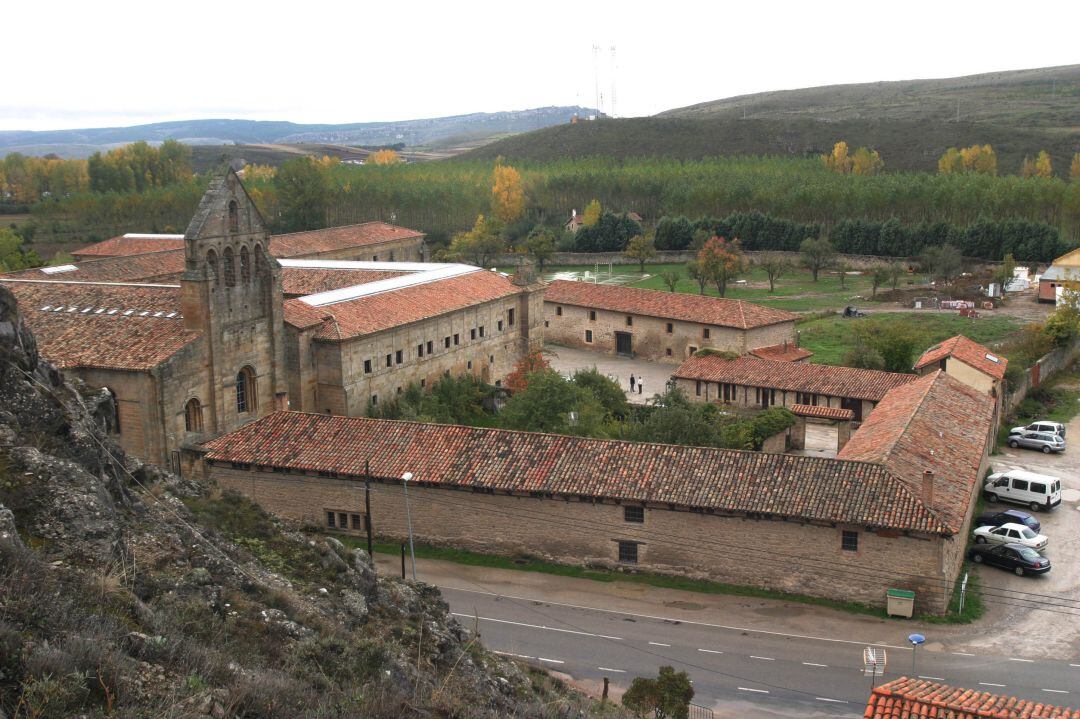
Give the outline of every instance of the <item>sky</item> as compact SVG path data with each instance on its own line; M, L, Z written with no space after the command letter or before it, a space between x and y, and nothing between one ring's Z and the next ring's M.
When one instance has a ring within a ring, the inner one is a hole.
M1080 46L1070 41L1080 21L1080 0L1053 0L1029 3L955 0L774 2L770 1L563 2L373 1L186 0L182 2L107 0L90 2L12 0L3 7L3 51L8 69L0 93L0 131L119 126L158 121L214 117L336 123L399 120L560 105L595 106L599 83L604 111L610 111L613 79L615 116L638 116L733 95L829 84L939 77L1080 63Z

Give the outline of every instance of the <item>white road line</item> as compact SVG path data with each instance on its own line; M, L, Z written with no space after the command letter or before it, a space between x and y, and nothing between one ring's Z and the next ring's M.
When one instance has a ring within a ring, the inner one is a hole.
M987 686L1000 687L1004 687L1007 685L996 683L979 682L980 685Z
M697 651L705 653L716 654L723 654L723 652L718 650L715 650L699 648L698 649Z
M534 657L526 655L522 655L503 651L493 650L493 654L494 653L498 655L506 656L523 659L533 659Z
M1034 660L1021 658L1009 657L1008 660L1011 661L1019 662L1032 663L1035 661Z
M825 664L824 664L808 662L802 662L803 665L817 667L826 668L829 666Z
M810 635L795 634L745 627L726 625L653 615L636 613L577 604L554 602L543 599L498 593L443 585L441 589L532 602L540 602L548 605L569 608L676 623L692 626L697 626L798 639L866 646L868 642ZM871 646L895 649L911 650L910 644L902 646L877 643L872 643ZM470 617L474 615L464 615Z
M919 678L932 681L938 681L942 682L946 680L944 678L929 676L919 675Z
M760 660L775 661L775 659L773 658L760 656L750 655L750 657L748 658Z
M767 690L763 690L743 687L737 687L739 690L757 693L767 693L765 694L771 693Z
M668 647L672 646L670 644L655 642L649 641L648 644L654 646L664 647Z
M617 673L626 673L626 670L617 669L605 667L597 667L597 669L601 671L605 671Z
M814 697L819 701L835 703L849 703L844 700L838 700L829 698L821 697Z
M548 663L557 664L563 664L566 663L562 660L552 659L541 657L536 657L539 661Z
M454 613L450 613L454 616L479 619L480 620L538 629L583 636L602 638L621 641L623 639L619 637L590 633L588 632L549 627L544 625L538 625L480 616L476 617L470 614Z
M1069 692L1064 690L1048 689L1042 689L1042 691L1053 693L1066 694L1070 693Z
M950 652L954 655L963 656L975 656L975 655L971 653L959 652Z

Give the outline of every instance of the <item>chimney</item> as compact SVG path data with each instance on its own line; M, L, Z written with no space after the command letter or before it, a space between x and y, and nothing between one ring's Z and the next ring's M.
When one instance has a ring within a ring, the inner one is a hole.
M934 507L934 472L931 470L924 470L923 474L921 498L924 504L930 507Z
M572 219L575 218L576 218L576 208L574 209L572 209Z

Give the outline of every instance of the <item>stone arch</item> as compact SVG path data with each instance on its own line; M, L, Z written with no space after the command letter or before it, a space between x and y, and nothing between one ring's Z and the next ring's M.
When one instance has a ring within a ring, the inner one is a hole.
M225 286L234 287L236 280L234 253L232 247L227 246L223 252L223 265Z
M238 413L254 413L257 409L257 396L256 375L254 369L250 366L245 366L238 373L236 379L236 405Z
M191 397L185 405L185 429L189 432L203 432L203 413L201 401L196 397Z
M250 283L251 279L250 252L245 244L240 250L240 279L242 284L246 284Z

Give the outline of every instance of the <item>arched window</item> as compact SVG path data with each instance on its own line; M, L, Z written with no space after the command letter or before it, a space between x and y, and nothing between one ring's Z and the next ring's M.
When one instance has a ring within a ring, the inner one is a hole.
M234 233L239 231L238 203L234 200L230 200L228 207L228 220L229 232Z
M231 247L226 247L223 252L223 260L224 278L226 286L231 287L235 285L236 279L235 275L234 254Z
M260 275L264 267L263 252L260 244L256 243L253 247L254 260L255 266L256 276Z
M249 366L241 369L236 378L236 404L238 413L254 412L257 408L257 403L255 373L253 369Z
M187 432L202 432L203 426L202 407L200 401L196 398L192 398L185 404L185 427Z
M242 246L240 252L240 277L243 284L249 283L251 279L250 256L247 246Z
M216 283L219 278L218 260L216 252L211 248L207 253L206 258L207 264L211 270L214 282Z

